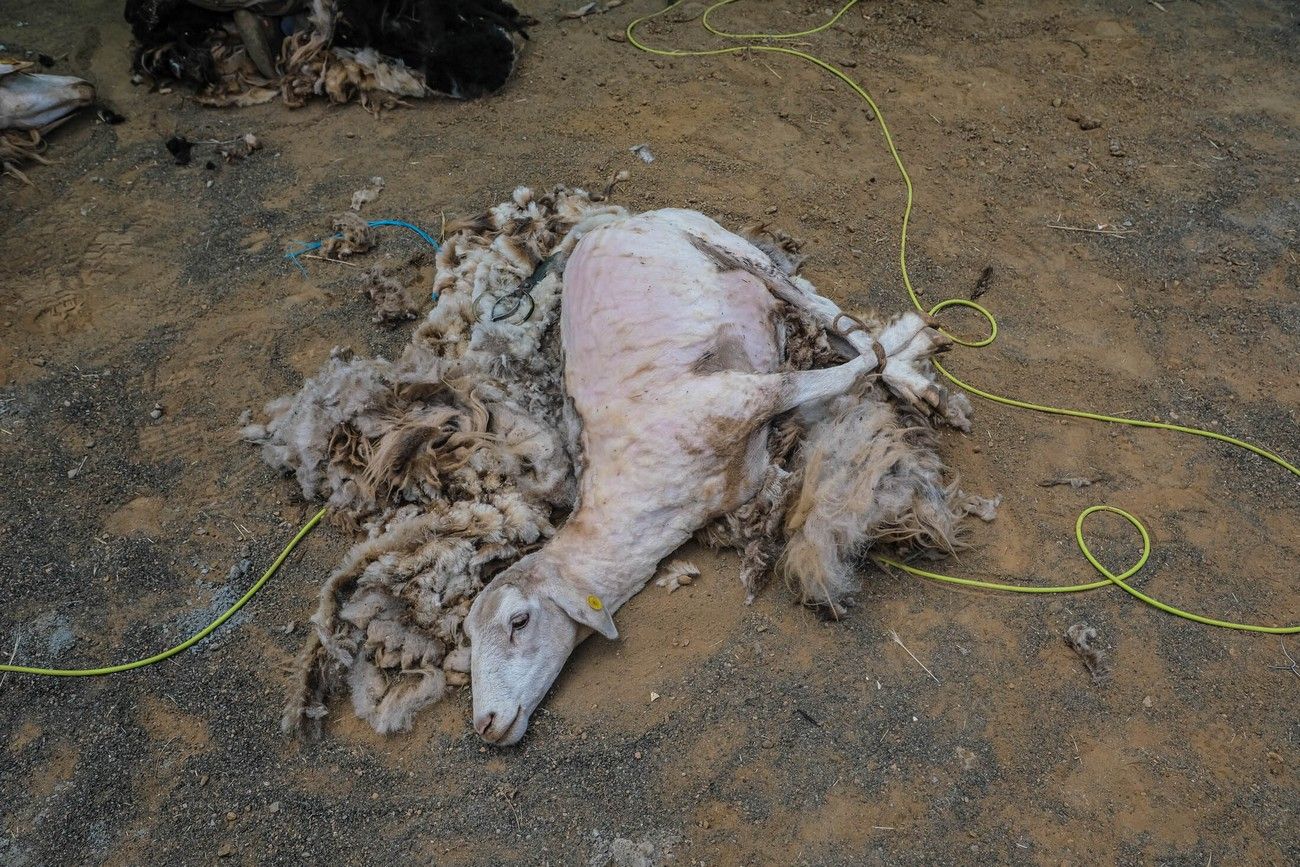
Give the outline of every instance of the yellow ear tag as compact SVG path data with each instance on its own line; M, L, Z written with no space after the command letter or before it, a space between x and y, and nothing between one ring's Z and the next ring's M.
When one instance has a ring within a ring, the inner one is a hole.
M603 610L603 604L599 597L590 594L587 598L588 605L594 610L599 611Z

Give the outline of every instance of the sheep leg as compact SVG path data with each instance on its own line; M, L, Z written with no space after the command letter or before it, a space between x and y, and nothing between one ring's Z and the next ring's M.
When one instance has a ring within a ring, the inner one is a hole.
M695 248L719 265L731 270L741 270L759 279L774 296L809 315L830 332L842 338L862 355L879 355L881 349L888 358L910 345L919 336L923 336L920 346L930 345L930 351L940 351L951 344L946 337L928 327L934 323L918 313L906 314L875 338L857 318L845 312L832 300L815 292L802 280L797 282L783 272L765 257L756 257L737 247L725 248L713 240L688 233L689 240Z
M771 405L765 421L777 415L806 404L818 402L842 395L849 391L866 375L879 367L875 354L871 356L860 356L836 367L766 375L776 381L775 400Z
M866 376L878 367L876 356L860 356L832 368L774 373L751 373L736 371L725 371L699 376L686 392L693 404L701 409L706 416L736 427L729 428L733 437L741 437L766 424L777 415L806 404L826 400L847 393Z
M238 8L233 13L235 25L248 55L261 75L268 80L275 80L277 76L269 40L260 16L246 8Z
M923 363L933 354L951 349L952 341L936 329L934 320L926 314L913 311L898 317L873 336L860 320L845 312L832 300L816 293L805 281L792 279L765 257L756 256L735 245L724 247L712 240L687 233L692 246L723 268L743 271L759 279L777 298L807 313L830 332L845 340L864 357L873 355L880 367L882 380L896 395L926 411L932 411L956 428L969 430L968 405L964 398L953 399Z

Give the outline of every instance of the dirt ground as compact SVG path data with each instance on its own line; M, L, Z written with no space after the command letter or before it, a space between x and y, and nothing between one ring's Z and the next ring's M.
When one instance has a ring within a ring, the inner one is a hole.
M1300 862L1300 675L1286 670L1282 639L1203 627L1159 613L1111 588L1076 596L1024 597L954 589L864 568L859 605L843 623L821 623L776 585L745 608L734 557L699 555L703 579L671 596L652 586L618 614L622 641L592 640L577 653L519 748L487 750L469 729L467 693L427 711L411 734L381 739L336 702L322 741L286 740L276 726L287 675L318 586L351 540L323 528L235 622L198 650L152 668L107 679L0 681L0 862L13 865L226 863L847 864L865 863L1280 864ZM120 2L5 2L0 44L64 57L56 69L86 76L128 121L109 127L86 115L58 132L31 188L0 178L0 654L31 664L74 666L137 658L179 641L224 607L271 558L312 510L235 435L239 414L297 386L338 345L391 354L410 328L376 326L353 269L313 260L301 276L281 256L290 239L317 239L371 175L388 182L368 213L439 228L441 216L476 212L521 184L601 187L614 170L632 172L615 198L629 207L694 206L735 227L766 219L807 240L809 277L847 305L905 309L894 262L903 188L864 109L824 73L788 57L653 59L611 36L656 0L637 0L579 22L557 20L573 3L522 1L539 23L512 84L480 103L431 101L374 118L355 105L215 111L131 85ZM1023 398L1209 426L1300 457L1300 67L1300 11L1293 3L1174 0L913 3L866 0L808 46L857 75L880 100L917 185L911 266L928 299L967 295L986 265L995 269L986 296L1003 329L993 348L955 352L950 367L977 384ZM1082 507L1108 501L1144 518L1155 550L1137 585L1190 610L1259 623L1297 622L1298 482L1268 463L1206 441L1034 415L979 402L972 435L944 434L943 454L972 490L1006 497L1000 515L947 570L968 576L1049 584L1092 580L1071 536ZM823 3L753 1L718 14L717 23L779 30L825 19ZM208 144L183 168L162 147L169 134L224 141L251 130L267 145L246 161L207 169ZM1061 637L1078 620L1097 627L1114 671L1095 685ZM1104 515L1089 527L1096 551L1118 567L1136 557L1134 534ZM400 263L427 285L432 269L412 237L388 233L368 260ZM704 44L695 21L645 31L658 44ZM1039 487L1046 477L1102 475L1091 488ZM1126 229L1123 237L1052 229L1045 224ZM658 158L647 166L628 151L644 141Z

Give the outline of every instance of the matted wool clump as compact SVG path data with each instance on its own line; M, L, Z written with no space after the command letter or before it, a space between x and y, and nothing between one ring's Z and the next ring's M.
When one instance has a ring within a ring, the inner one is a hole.
M302 107L311 97L322 96L337 104L356 100L373 112L437 93L456 98L476 98L501 89L512 74L530 20L506 0L124 0L124 14L134 38L133 73L160 81L179 81L196 86L195 101L209 106L251 106L279 99L290 108Z
M620 207L599 203L582 190L557 187L542 196L520 187L510 200L473 219L448 226L434 281L438 300L397 360L357 357L340 348L299 391L268 403L268 422L243 429L268 464L294 476L306 499L326 501L336 524L363 536L324 584L282 721L287 731L320 722L331 691L346 684L356 713L383 734L409 728L415 713L468 679L469 651L462 624L476 593L498 572L543 543L555 532L554 519L572 508L581 466L576 421L566 409L558 322L565 260L586 231L628 214ZM815 413L793 414L776 422L766 483L754 500L701 531L701 540L742 551L742 580L752 599L778 561L805 601L837 613L850 587L854 559L876 542L899 543L914 551L950 551L957 546L965 496L945 473L926 419L914 412L896 410L878 383ZM787 365L803 369L843 360L826 335L793 310L785 318ZM797 269L787 238L755 241L783 269ZM828 449L849 462L826 461Z

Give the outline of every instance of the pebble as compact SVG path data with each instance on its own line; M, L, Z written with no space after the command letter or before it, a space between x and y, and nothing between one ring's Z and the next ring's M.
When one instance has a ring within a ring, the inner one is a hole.
M268 813L275 814L279 812L281 808L281 802L276 801L271 803L268 807Z
M224 842L219 848L217 854L219 858L228 858L234 854L234 846L229 842Z
M1101 120L1094 118L1085 116L1078 119L1078 125L1081 130L1087 131L1100 128L1103 125Z
M233 811L229 811L225 814L225 818L227 822L234 822L237 818L237 814Z
M1142 703L1144 708L1150 709L1153 705L1153 701L1152 697L1148 695L1149 696L1145 696Z
M1059 108L1062 104L1062 99L1059 97L1054 97L1051 102L1052 107Z
M649 696L649 702L653 702L659 699L660 695L652 691Z
M152 418L156 420L162 417L164 410L160 403L156 403L148 415Z
M624 31L609 31L606 35L609 40L620 43L626 42L626 36Z

